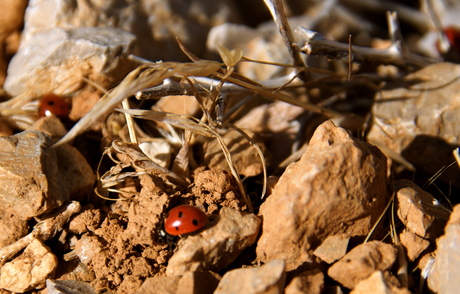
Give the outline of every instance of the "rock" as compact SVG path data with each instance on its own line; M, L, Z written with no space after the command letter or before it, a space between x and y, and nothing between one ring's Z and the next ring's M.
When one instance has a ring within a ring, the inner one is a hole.
M377 241L372 241L370 242L361 244L353 249L341 259L331 266L328 270L328 276L335 280L347 288L352 289L361 281L365 280L376 271L385 271L391 268L396 259L397 251L392 245Z
M42 242L35 238L26 248L22 254L21 254L12 261L7 263L1 268L0 275L0 287L9 291L22 293L30 290L44 288L46 279L54 272L57 267L57 258Z
M2 86L5 80L6 76L7 65L10 57L15 53L15 50L10 50L16 47L18 42L20 29L23 25L24 13L28 3L28 0L2 0L1 5L3 13L2 17L0 21L0 86Z
M67 189L70 197L73 200L81 200L91 194L96 181L96 176L94 173L92 168L80 152L73 146L66 144L62 144L55 148L56 155L58 162L58 168L62 177L63 183Z
M71 93L80 88L83 77L89 78L100 86L108 88L125 76L134 67L127 59L135 38L132 34L115 28L103 28L88 27L84 28L71 28L67 29L53 28L38 32L22 42L18 51L11 61L8 68L8 74L4 87L10 95L17 96L26 93L38 96L51 92L62 94Z
M312 270L308 270L294 277L286 288L284 294L301 294L305 293L314 294L318 294L323 293L324 283L324 274L318 269L314 269Z
M75 281L69 280L70 281L55 280L48 279L46 282L46 286L47 294L71 294L69 293L76 294L96 294L96 291L87 283L79 281Z
M143 283L136 293L139 294L151 294L154 288L154 292L158 294L176 294L177 287L181 278L182 277L176 276L169 277L161 276L154 276L156 277L147 278Z
M343 129L335 126L329 121L319 126L312 138L309 146L299 162L290 165L281 177L272 193L262 205L260 210L263 220L262 234L257 245L257 256L262 262L274 259L284 259L287 264L287 270L291 270L312 259L309 250L314 249L329 235L362 236L368 234L382 212L387 202L388 197L386 185L387 181L386 175L387 171L386 158L377 148L353 138Z
M22 132L16 135L0 138L0 177L1 181L0 190L0 207L6 207L22 219L27 219L48 212L62 204L69 199L69 193L65 186L58 167L55 150L50 148L51 142L49 137L40 132L32 131L28 132Z
M260 105L253 108L244 116L234 124L238 127L259 134L269 133L268 138L264 138L266 143L267 148L272 156L270 163L276 166L283 159L291 155L292 151L292 145L295 141L300 131L300 124L295 122L298 117L305 113L305 109L285 102L276 101L273 103ZM279 143L283 141L283 145Z
M324 240L319 247L317 247L313 253L316 256L327 263L330 264L341 258L346 254L349 242L349 238L344 237L339 235L331 235Z
M280 260L273 260L257 268L245 268L232 270L224 274L217 288L214 292L216 294L244 293L251 294L260 294L265 293L270 294L283 293L286 278L284 261Z
M178 283L177 290L175 293L186 294L193 294L197 293L204 294L212 294L217 287L219 282L221 278L218 274L208 271L202 272L188 272L184 274L181 278Z
M251 177L261 174L263 170L262 160L257 151L245 137L235 130L230 129L221 137L231 153L234 166L240 175L246 177ZM207 138L203 144L204 164L213 169L224 170L229 170L229 166L218 140L214 138ZM257 145L261 150L265 151L266 149L262 141L253 133L246 131L244 131L251 139L253 143Z
M0 235L0 249L16 241L28 233L28 222L20 218L15 214L10 213L7 209L0 209L0 232L2 232Z
M460 143L459 135L460 129L457 118L460 117L460 110L457 106L460 102L460 83L455 77L460 74L460 65L448 63L438 63L426 67L412 74L406 76L399 87L392 86L388 89L378 92L372 111L374 115L372 126L367 137L368 141L378 146L383 146L382 150L388 149L397 154L401 154L408 161L432 175L455 160L451 153ZM459 187L460 170L456 169L448 169L439 177L455 186Z
M38 32L56 27L67 28L94 27L117 27L135 34L138 40L134 50L135 54L153 61L187 59L177 44L176 37L180 38L187 48L196 54L201 56L204 52L207 33L211 27L227 22L239 22L239 14L231 1L195 0L184 3L179 1L172 3L166 0L143 0L134 2L114 0L84 2L73 0L63 2L59 0L31 0L26 12L24 35L26 40Z
M188 271L210 270L217 271L222 269L229 265L239 254L244 249L254 243L258 235L261 220L256 216L252 214L245 214L229 208L223 207L220 211L219 216L215 223L196 235L188 237L178 244L179 248L170 259L165 273L169 276L183 275Z
M31 126L27 127L26 131L39 131L45 133L54 139L58 139L64 136L67 132L67 130L60 119L56 116L52 115L53 116L47 116L40 118L34 122Z
M397 213L399 218L404 224L407 229L423 238L431 238L434 240L442 231L449 216L449 211L445 208L431 195L412 182L407 180L394 181L393 189L396 194Z
M356 286L349 294L366 294L370 293L377 294L410 294L411 292L407 289L403 288L399 288L389 285L385 280L382 271L376 271L366 279L359 282Z
M425 239L410 231L406 229L399 234L399 236L400 240L406 252L407 258L412 262L416 260L424 250L428 248L429 245L431 244L429 240Z
M460 245L460 206L458 203L454 208L446 227L444 235L437 240L437 247L435 260L433 269L428 276L428 286L433 292L447 294L452 293L457 293L460 288L460 279L458 278L460 273L460 253L458 249Z

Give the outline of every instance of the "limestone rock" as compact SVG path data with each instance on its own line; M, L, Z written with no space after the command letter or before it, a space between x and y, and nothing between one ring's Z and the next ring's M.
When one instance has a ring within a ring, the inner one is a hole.
M12 261L7 263L1 268L0 275L0 287L9 291L22 293L29 290L43 288L46 280L55 270L57 266L57 258L42 242L35 238L26 248L22 254L21 254Z
M341 258L346 254L349 241L349 238L345 238L339 235L331 235L326 238L321 244L313 253L316 256L327 263L330 264Z
M443 167L454 161L452 151L456 146L460 145L458 117L460 117L460 110L458 106L460 102L460 81L456 78L460 73L460 65L449 63L438 63L426 67L412 74L405 76L399 88L392 85L390 89L379 91L372 111L374 115L373 122L367 138L371 143L389 150L397 154L401 154L406 160L433 175ZM441 179L448 181L455 186L459 186L460 173L458 169L448 169L441 175Z
M47 289L47 294L71 294L69 293L76 294L96 294L96 291L87 283L79 281L69 280L55 280L48 279L46 282Z
M257 255L260 260L284 259L287 263L287 269L291 270L311 259L309 250L314 249L329 235L362 236L366 235L374 224L384 208L388 198L386 187L387 182L386 175L387 171L386 158L377 148L352 138L344 129L336 127L329 121L320 125L311 140L310 144L300 161L289 166L276 185L273 192L262 205L260 210L263 220L262 234L257 245Z
M175 293L186 294L193 294L197 293L204 294L212 294L217 287L221 277L217 274L209 271L204 271L202 272L188 272L184 274L178 283L177 290Z
M263 172L263 167L261 159L257 151L245 137L235 130L229 130L221 137L229 149L229 150L232 155L232 160L236 169L241 176L249 177L258 175ZM203 145L204 160L204 164L214 169L229 170L228 163L225 158L225 156L219 143L214 137L209 139L206 139ZM245 132L251 139L253 143L257 145L262 150L267 150L260 139L253 133L246 131Z
M252 214L244 214L229 208L223 207L220 211L219 216L215 223L208 228L196 235L188 237L178 244L179 248L170 259L166 271L167 276L173 276L182 275L188 271L212 270L217 271L226 267L237 257L242 250L254 243L258 235L260 224L260 219L256 216Z
M460 245L460 206L458 203L454 208L446 227L444 235L438 239L437 244L436 257L432 271L428 276L428 285L433 292L446 294L452 293L457 293L460 288L460 279L458 278L460 273L460 253L458 249Z
M286 278L284 261L280 260L274 260L258 268L249 268L237 269L227 272L222 278L214 294L246 293L249 294L261 294L265 293L270 294L279 294L283 293Z
M55 148L59 171L62 176L63 182L67 189L72 200L81 200L89 195L92 191L96 180L96 176L91 167L81 153L74 147L66 143Z
M382 271L376 271L366 279L358 283L354 289L349 294L365 294L369 293L378 294L410 294L411 292L407 289L403 288L399 288L389 285L385 280Z
M449 216L449 211L440 205L438 201L431 195L412 182L407 180L402 180L394 183L393 188L396 194L397 212L399 218L404 224L407 229L423 238L436 238L442 231Z
M430 241L421 237L414 233L406 229L401 232L399 236L401 243L405 249L407 257L411 262L416 260L425 249L427 249L430 244Z
M392 245L377 241L372 241L357 246L341 259L329 268L328 275L333 279L337 281L347 288L352 289L361 281L366 279L376 271L385 271L390 269L396 259L397 251Z
M136 293L139 294L151 294L154 288L156 293L161 294L176 294L177 287L181 278L182 277L176 276L171 277L159 276L154 276L156 277L147 278L143 283Z
M50 147L51 143L49 137L40 132L30 131L7 137L0 137L0 206L4 207L8 206L10 210L23 219L27 219L48 212L62 204L69 199L68 191L64 185L61 175L58 168L55 150Z
M94 0L88 1L70 0L66 1L56 0L31 0L26 12L24 34L26 40L38 32L57 27L66 28L97 27L116 27L135 34L139 41L135 46L135 54L153 61L186 59L177 44L176 37L180 38L187 48L198 55L202 55L205 46L207 33L211 27L227 22L239 22L239 14L231 1L196 0L185 2L177 1L172 3L168 0L156 0L126 1L114 0L98 1Z
M285 290L285 294L301 294L305 293L314 294L318 294L323 293L324 283L324 274L318 269L314 269L312 270L308 270L300 274L293 278Z
M80 88L84 76L104 87L109 87L127 74L133 67L127 59L135 38L133 34L114 28L103 28L87 27L85 28L53 28L38 32L22 42L18 51L11 61L8 68L8 74L4 87L9 94L15 96L28 92L38 96L51 92L62 94L70 93Z

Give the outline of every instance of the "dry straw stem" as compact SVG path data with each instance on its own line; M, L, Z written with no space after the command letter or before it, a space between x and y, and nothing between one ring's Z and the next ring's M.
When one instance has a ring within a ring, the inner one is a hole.
M372 62L380 64L392 64L398 66L411 66L420 68L438 61L409 52L404 45L399 28L396 12L388 12L387 16L390 38L392 42L391 46L385 49L377 49L359 46L352 46L353 60ZM329 58L334 59L347 57L349 53L349 44L339 42L327 39L318 33L303 27L299 27L295 30L304 41L301 47L301 51L310 55L323 55Z
M68 142L97 122L97 121L111 113L116 106L122 102L125 98L133 95L143 89L155 86L161 84L166 79L172 76L176 75L184 77L189 76L208 76L220 69L220 63L212 61L205 60L197 62L189 63L167 62L147 63L140 66L127 75L119 85L109 92L95 104L91 111L87 114L60 140L54 146Z
M61 231L72 215L80 211L81 207L80 202L74 201L66 204L55 210L48 215L47 214L45 219L36 224L31 233L11 244L0 249L0 267L7 261L12 258L23 249L29 245L34 239L40 239L41 241L45 241L55 236L57 232Z

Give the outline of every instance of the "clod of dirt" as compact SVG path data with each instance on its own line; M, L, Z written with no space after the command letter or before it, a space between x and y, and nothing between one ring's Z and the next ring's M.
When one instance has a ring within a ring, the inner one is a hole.
M46 279L55 271L58 261L56 257L50 250L50 249L37 239L34 239L26 248L23 253L18 256L14 260L3 265L0 272L0 287L9 291L21 293L30 290L44 288Z
M316 248L313 254L318 257L322 260L329 264L331 264L341 258L346 254L349 242L349 238L343 236L337 235L331 235L326 238L321 244L320 246Z
M65 201L69 200L69 194L66 188L59 169L55 150L50 148L51 142L50 138L43 133L34 131L30 131L7 137L0 137L0 177L1 181L0 190L0 206L3 210L8 205L8 210L23 219L27 219L48 212L57 207L61 206Z
M83 207L80 213L76 214L69 223L69 232L77 234L81 234L85 233L89 231L95 231L99 226L102 221L102 214L100 209L96 209L91 206L93 205L88 205Z
M430 244L431 244L429 240L425 239L410 231L410 230L405 229L399 234L399 238L401 242L405 249L407 258L411 261L411 262L416 260L424 250L428 248Z
M433 269L428 276L428 285L433 292L440 293L457 293L460 288L460 281L459 277L460 273L460 253L458 249L460 246L460 206L458 203L454 208L449 220L445 229L445 234L438 239L437 244L436 256Z
M405 159L429 173L434 174L444 166L454 161L452 150L460 144L460 126L458 122L460 115L460 83L457 78L460 74L460 65L449 63L438 63L426 67L404 78L401 87L389 89L379 92L373 107L374 119L367 138L372 143L380 147L385 148L402 155ZM458 169L449 169L442 173L440 178L450 182L455 186L459 185L460 173Z
M275 293L283 293L286 279L285 264L283 260L273 260L260 267L235 269L226 273L222 278L217 288L214 293L217 294L244 293L252 294Z
M301 294L305 293L314 294L319 294L323 292L324 284L324 274L318 269L314 269L305 271L293 278L285 289L285 294Z
M246 177L256 176L263 172L263 167L261 159L255 148L251 146L251 144L245 137L235 130L229 130L221 137L229 149L229 150L232 155L232 160L235 167L239 174ZM221 170L229 170L228 163L223 153L220 145L215 138L207 138L203 144L204 154L204 163L211 168ZM266 150L266 149L262 142L251 132L245 131L246 134L252 139L253 143L258 145L261 150Z
M122 30L111 28L88 27L71 29L54 28L44 31L38 32L22 42L18 51L9 64L8 74L4 87L9 94L15 96L30 92L40 95L50 92L62 94L71 93L81 87L82 77L89 77L101 86L108 87L126 75L132 69L127 61L122 62L127 56L135 39L134 35ZM49 79L50 75L56 78Z
M15 214L11 214L8 210L4 209L0 209L0 249L14 242L28 233L28 226L27 221L20 218Z
M437 202L435 198L412 182L407 180L402 180L394 183L393 187L396 194L397 212L399 218L404 224L407 229L421 237L434 239L441 234L446 222L449 217L450 212Z
M299 162L290 165L281 177L273 192L261 206L260 213L263 217L263 225L262 234L257 246L257 255L260 260L265 261L276 259L286 259L288 271L294 269L305 262L311 260L310 250L318 246L328 235L362 236L366 235L377 220L384 208L388 198L386 184L387 165L385 156L375 147L355 139L344 129L336 127L332 122L328 121L319 126L312 138L309 146Z
M349 294L366 294L370 293L377 294L409 294L411 293L408 289L395 287L387 283L383 274L381 271L376 271L367 278L367 279L360 281L356 286Z
M361 244L356 247L328 269L328 276L340 283L347 288L352 289L361 281L367 279L370 275L376 271L385 271L390 269L396 259L397 252L396 248L389 244L378 241L372 241L370 242Z
M222 269L229 265L239 254L244 249L254 243L258 235L261 220L256 216L252 214L245 214L227 207L223 207L220 211L219 216L215 223L208 228L196 235L188 237L178 243L179 248L170 259L166 271L167 276L176 276L185 274L188 271L210 270L217 271Z

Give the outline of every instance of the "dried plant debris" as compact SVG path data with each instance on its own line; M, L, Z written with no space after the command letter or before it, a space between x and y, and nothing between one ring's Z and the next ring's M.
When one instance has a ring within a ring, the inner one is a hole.
M6 16L0 20L0 199L0 292L5 293L310 293L456 293L459 264L455 250L460 171L458 116L460 44L459 4L445 0L419 3L345 0L335 1L266 0L261 2L194 0L172 6L169 0L111 1L7 1L0 5Z

